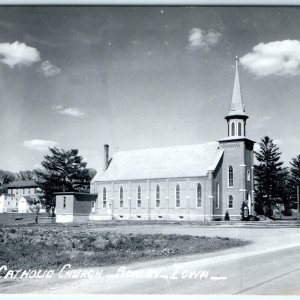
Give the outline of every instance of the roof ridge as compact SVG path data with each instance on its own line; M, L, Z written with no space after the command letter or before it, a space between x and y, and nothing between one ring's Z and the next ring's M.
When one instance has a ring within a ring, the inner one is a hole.
M182 145L168 146L162 147L144 148L138 149L124 150L116 152L114 155L120 153L122 153L127 152L125 153L132 152L140 151L155 150L169 149L174 148L182 148L187 147L198 146L212 144L218 144L218 142L214 141L216 142L210 142L199 144L192 144Z

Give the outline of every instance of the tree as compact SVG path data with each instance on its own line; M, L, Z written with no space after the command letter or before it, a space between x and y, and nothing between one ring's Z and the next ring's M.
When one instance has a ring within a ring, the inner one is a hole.
M41 200L37 200L35 199L31 202L33 203L30 203L29 207L30 211L34 213L35 215L35 222L38 223L38 215L42 206Z
M289 188L289 192L290 202L292 203L296 203L297 201L297 185L300 185L300 155L297 155L294 159L293 157L290 163L291 167L290 169Z
M20 180L24 181L29 180L35 180L37 179L36 174L34 170L33 171L29 170L24 170L26 171L20 171L20 172L15 175L17 175L17 179Z
M78 149L72 149L67 151L54 147L49 149L52 155L45 155L44 160L41 164L44 170L36 170L37 182L43 192L43 196L47 209L55 206L55 192L70 192L86 190L85 188L89 185L91 178L89 174L89 169L86 168L87 163L83 161L82 157L78 155Z
M259 142L260 148L259 152L253 151L259 164L254 166L254 171L256 203L256 211L259 215L261 213L264 207L267 207L269 212L271 212L273 207L280 203L283 203L287 201L287 196L285 192L285 188L288 174L287 169L282 167L283 163L280 159L281 159L281 152L279 152L279 147L275 144L274 144L273 140L266 136Z
M14 173L8 171L0 170L0 195L7 192L7 185L11 182L17 179Z
M92 168L88 168L89 175L91 179L91 180L95 177L97 173L96 169Z

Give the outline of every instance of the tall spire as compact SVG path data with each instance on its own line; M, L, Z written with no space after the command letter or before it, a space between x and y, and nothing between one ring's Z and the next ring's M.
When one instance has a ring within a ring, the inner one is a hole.
M243 104L241 90L239 76L239 71L238 69L239 59L237 55L235 58L235 76L233 89L231 103L230 110L228 114L225 118L228 119L232 117L242 117L243 119L247 119L248 117L245 112L245 105Z

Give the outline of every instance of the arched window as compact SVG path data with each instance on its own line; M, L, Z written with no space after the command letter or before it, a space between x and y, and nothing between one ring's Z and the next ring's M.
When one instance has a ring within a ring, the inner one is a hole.
M228 171L228 185L229 187L233 187L233 167L231 166L229 166Z
M231 194L229 197L228 208L233 208L233 198Z
M235 124L233 121L231 124L231 136L235 136Z
M105 208L106 208L107 203L106 200L106 189L104 186L102 193L102 207Z
M201 185L199 182L197 185L197 206L198 208L201 207Z
M238 122L238 136L242 136L242 123L240 122Z
M178 208L180 207L180 189L179 185L176 185L176 192L175 190L176 196L176 200L175 207Z
M251 181L251 177L250 170L247 170L247 181Z
M160 188L158 184L156 187L156 199L155 197L156 201L156 208L159 208L160 206Z
M219 183L217 183L216 188L216 208L219 209L220 207L220 194Z
M137 207L141 207L141 188L142 187L138 186L137 193Z
M123 208L124 203L123 198L123 188L121 185L119 192L120 207L121 208Z

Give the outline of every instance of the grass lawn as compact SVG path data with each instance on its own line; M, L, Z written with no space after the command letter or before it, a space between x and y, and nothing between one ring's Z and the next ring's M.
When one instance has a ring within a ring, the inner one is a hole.
M0 265L5 265L10 269L28 269L32 268L39 269L55 269L69 263L74 267L80 268L83 267L100 266L129 263L135 261L147 260L171 256L201 253L206 253L229 248L243 246L249 242L234 239L215 237L201 237L186 235L181 235L173 234L169 235L159 234L124 234L109 232L94 232L87 226L73 226L71 225L67 227L54 226L7 227L0 229L0 256L1 260Z

